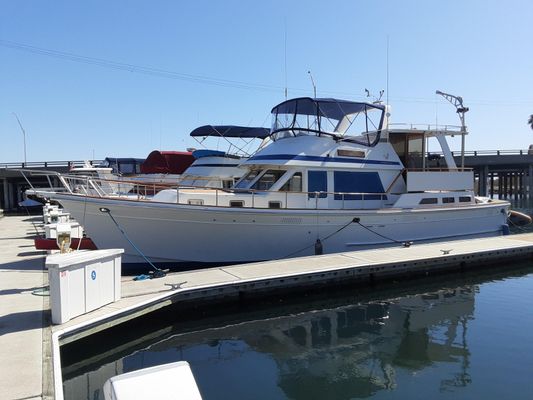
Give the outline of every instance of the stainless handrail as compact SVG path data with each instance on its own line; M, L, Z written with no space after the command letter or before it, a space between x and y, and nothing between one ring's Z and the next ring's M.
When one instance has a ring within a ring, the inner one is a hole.
M216 207L228 207L228 205L221 205L220 198L222 193L234 194L240 196L239 200L248 198L251 203L244 201L243 208L268 208L268 205L257 205L256 198L258 194L267 193L274 196L285 196L285 209L296 209L301 208L302 204L309 204L309 200L315 198L314 205L315 209L330 207L319 207L321 198L325 199L330 196L340 196L340 209L347 209L350 201L359 202L357 208L364 208L370 196L375 201L378 195L382 206L391 188L387 188L387 192L333 192L323 191L303 192L274 191L250 189L225 189L200 186L182 186L174 184L160 184L148 183L144 184L137 181L106 179L76 175L58 174L60 173L38 171L39 175L48 174L57 176L66 189L71 193L83 196L104 198L109 197L121 199L128 194L128 199L140 202L152 201L151 194L155 195L162 190L176 190L176 204L188 204L180 201L187 192L213 193L212 204L203 204ZM109 183L120 183L124 185L131 185L133 190L128 193L105 192L110 188ZM302 195L305 201L299 201L297 207L291 207L290 201L296 198L302 199ZM349 196L358 197L350 200ZM79 191L80 187L84 190ZM24 169L23 173L28 171ZM465 192L459 190L456 192Z
M388 123L389 129L392 128L401 129L401 127L407 127L408 130L418 130L437 131L456 132L460 133L461 130L461 126L445 124L443 125L436 124L418 123Z
M470 150L464 152L465 156L492 156L513 155L533 155L529 153L529 149L511 149L509 150ZM460 157L460 151L451 151L452 156L456 157ZM439 151L431 151L427 153L439 155L443 155L443 153Z

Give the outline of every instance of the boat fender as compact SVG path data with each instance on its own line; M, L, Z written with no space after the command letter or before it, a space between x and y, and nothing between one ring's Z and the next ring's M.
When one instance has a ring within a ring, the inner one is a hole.
M322 255L323 253L323 246L321 241L317 237L317 239L314 246L315 254L316 255Z
M509 210L508 213L507 218L510 223L515 226L522 226L527 225L532 223L532 219L529 215L513 210Z
M139 275L133 278L134 281L139 281L151 279L151 276L146 274L143 274Z
M508 235L510 234L510 230L508 225L507 224L503 224L502 227L502 234L504 235Z

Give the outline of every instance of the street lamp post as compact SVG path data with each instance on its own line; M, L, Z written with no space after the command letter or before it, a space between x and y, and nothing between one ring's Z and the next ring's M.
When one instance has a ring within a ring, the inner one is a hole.
M26 134L24 129L17 114L14 112L11 113L16 117L14 118L16 118L23 135L24 151L24 164L26 167L27 163L26 144Z

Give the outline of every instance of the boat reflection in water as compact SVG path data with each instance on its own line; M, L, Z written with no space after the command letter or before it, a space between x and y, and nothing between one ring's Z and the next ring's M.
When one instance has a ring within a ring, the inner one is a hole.
M284 318L260 328L258 326L242 335L242 339L253 351L269 355L276 363L279 375L278 386L288 398L341 398L368 397L382 389L395 389L397 385L396 376L400 368L414 374L438 362L456 363L452 374L441 381L441 386L466 385L470 380L467 369L469 353L465 339L466 323L473 314L475 287L465 287L457 290L444 290L404 298L394 301L343 307Z
M65 398L102 398L101 386L110 376L155 365L182 360L189 362L204 399L222 398L263 399L341 399L373 397L387 394L395 398L405 398L415 393L438 397L450 392L466 394L471 383L471 354L467 338L474 342L478 360L485 357L478 344L485 333L472 334L475 306L480 280L443 281L441 276L432 287L405 289L405 283L393 285L395 289L364 294L360 291L342 294L305 297L296 301L250 307L237 313L198 318L191 322L176 322L172 325L141 332L128 332L132 340L113 334L115 343L102 350L102 343L92 346L96 356L83 356L81 361L74 359L72 349L64 349ZM486 389L478 374L475 392ZM180 320L180 314L173 314L172 321Z
M396 302L349 307L318 313L302 320L295 326L291 322L264 336L254 344L245 339L255 350L272 354L280 371L280 386L289 398L340 398L367 397L382 389L394 389L397 385L396 377L398 369L404 369L414 374L437 362L456 363L453 374L441 381L441 386L466 385L470 380L467 370L469 354L464 335L468 318L473 315L475 287L467 287L459 290L443 291L401 299ZM302 387L307 392L302 396Z

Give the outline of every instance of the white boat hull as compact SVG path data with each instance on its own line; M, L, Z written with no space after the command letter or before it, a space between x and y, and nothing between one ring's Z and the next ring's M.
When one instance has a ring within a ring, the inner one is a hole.
M408 241L422 242L459 238L501 235L506 223L508 203L498 202L445 208L407 209L352 210L264 209L213 207L136 201L123 199L95 198L59 193L54 196L84 227L87 233L99 248L125 248L123 263L146 263L143 258L120 231L108 213L99 210L106 207L131 241L154 263L238 263L313 255L317 238L321 240L324 254L395 245ZM350 222L359 217L360 223Z

